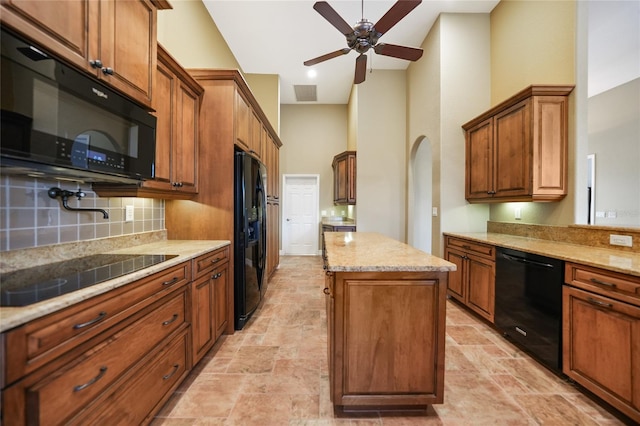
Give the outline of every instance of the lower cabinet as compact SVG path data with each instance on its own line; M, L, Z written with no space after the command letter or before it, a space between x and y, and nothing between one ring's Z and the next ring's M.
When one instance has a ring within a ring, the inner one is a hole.
M448 294L484 318L493 323L495 308L495 247L462 239L447 236L445 240L445 259L457 265L457 270L449 273Z
M575 264L567 264L563 292L563 372L579 384L619 410L636 422L640 423L640 373L640 332L640 278L626 276Z
M135 315L133 321L120 330L107 332L91 345L79 347L70 353L70 358L52 362L3 391L4 425L45 424L86 423L80 419L102 409L101 403L109 394L126 392L134 384L126 378L147 367L144 361L146 356L179 332L187 333L188 325L187 287L182 287L180 291L165 297ZM138 406L138 399L124 401L118 408L134 410L145 417L151 408ZM183 362L180 367L186 371L189 367Z
M195 365L214 344L219 336L223 333L227 325L229 282L228 277L229 249L226 247L194 259L194 274L195 278L191 284L192 302L192 320L193 364Z
M2 424L8 426L32 424L125 425L148 424L194 366L214 344L227 327L228 308L232 303L228 274L229 245L146 277L5 332L0 337L0 372Z

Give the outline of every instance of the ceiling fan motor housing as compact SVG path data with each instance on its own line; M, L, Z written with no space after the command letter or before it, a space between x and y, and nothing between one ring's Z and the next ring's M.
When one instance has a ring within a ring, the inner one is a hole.
M353 32L346 36L348 46L352 49L361 54L366 53L370 48L375 46L382 34L376 31L373 23L368 20L363 18L353 27Z

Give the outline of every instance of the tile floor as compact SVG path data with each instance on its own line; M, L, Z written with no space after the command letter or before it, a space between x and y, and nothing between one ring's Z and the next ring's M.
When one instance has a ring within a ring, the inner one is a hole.
M265 299L259 309L243 330L222 338L197 366L154 419L153 426L219 425L237 426L266 425L538 425L619 425L623 423L570 385L538 365L525 354L507 342L492 329L451 301L447 303L445 397L444 404L430 406L426 413L401 416L377 413L355 414L335 413L329 399L324 301L324 276L320 257L298 257L286 256L281 258L281 265L269 285Z

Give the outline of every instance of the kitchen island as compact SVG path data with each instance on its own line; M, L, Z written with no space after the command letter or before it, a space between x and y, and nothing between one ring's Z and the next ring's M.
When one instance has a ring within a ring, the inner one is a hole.
M445 305L448 273L456 268L454 264L377 233L359 232L326 232L325 236L326 252L325 264L326 274L325 287L327 314L329 371L331 400L338 409L351 410L394 409L426 409L427 405L442 403L444 399Z

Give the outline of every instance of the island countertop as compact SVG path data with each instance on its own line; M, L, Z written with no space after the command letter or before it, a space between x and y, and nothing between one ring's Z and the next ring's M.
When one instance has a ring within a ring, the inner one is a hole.
M456 270L456 265L441 258L434 256L401 242L377 233L363 232L325 232L326 262L327 270L331 272L411 272L434 271L447 272Z

